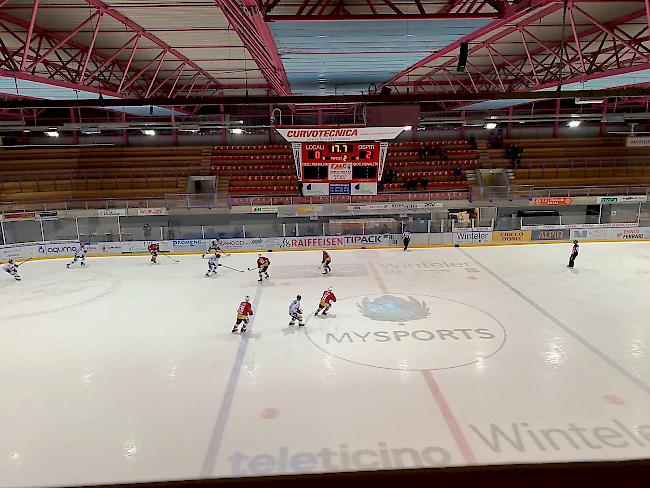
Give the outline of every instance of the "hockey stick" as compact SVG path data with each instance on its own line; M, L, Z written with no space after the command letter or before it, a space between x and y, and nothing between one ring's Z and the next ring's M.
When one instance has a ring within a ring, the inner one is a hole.
M180 261L173 258L164 252L162 251L160 251L160 253L167 257L171 260L176 263L180 263Z
M31 257L22 262L18 264L16 264L16 267L18 267L28 262L33 259L35 258L33 257Z
M241 270L227 266L227 265L220 264L218 265L228 269L239 272L244 272L244 270Z

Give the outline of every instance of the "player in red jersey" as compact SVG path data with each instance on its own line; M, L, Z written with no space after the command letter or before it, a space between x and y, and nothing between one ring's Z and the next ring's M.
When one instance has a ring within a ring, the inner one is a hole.
M331 262L331 257L327 251L323 249L322 253L323 253L321 266L322 266L324 271L323 274L327 274L331 272L330 264Z
M331 287L327 287L329 288L323 292L319 305L318 309L315 313L316 316L322 311L322 315L327 315L327 313L331 307L333 302L336 302L337 300L333 292Z
M268 280L269 276L267 271L270 264L270 260L261 254L258 254L257 265L258 273L259 277L258 281L263 281L263 274Z
M249 302L249 296L246 296L244 300L240 304L237 310L236 323L232 330L233 333L238 332L238 328L239 324L243 324L242 325L241 333L246 332L246 328L249 322L249 317L253 315L252 305Z
M151 262L156 263L157 256L160 251L160 247L158 243L153 243L148 246L148 249L151 254Z

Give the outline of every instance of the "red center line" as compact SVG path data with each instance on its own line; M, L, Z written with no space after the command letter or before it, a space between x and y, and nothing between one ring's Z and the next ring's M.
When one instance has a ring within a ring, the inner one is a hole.
M432 395L465 462L469 465L477 464L476 458L456 418L443 393L430 370L422 371L423 377ZM367 262L370 270L382 293L388 294L387 288L383 280L374 265L371 258L367 257Z

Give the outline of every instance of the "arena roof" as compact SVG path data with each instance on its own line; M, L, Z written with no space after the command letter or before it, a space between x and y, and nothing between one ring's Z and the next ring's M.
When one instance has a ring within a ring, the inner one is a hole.
M411 93L450 96L486 94L485 101L457 104L454 108L475 109L503 108L530 100L493 101L488 94L566 89L618 88L628 86L645 87L650 80L649 0L624 1L584 0L351 0L0 0L0 93L13 99L141 99L145 105L148 99L192 97L373 93L385 85L398 94ZM461 42L470 45L466 70L457 72ZM171 110L157 107L143 114L164 115L187 113L181 108Z

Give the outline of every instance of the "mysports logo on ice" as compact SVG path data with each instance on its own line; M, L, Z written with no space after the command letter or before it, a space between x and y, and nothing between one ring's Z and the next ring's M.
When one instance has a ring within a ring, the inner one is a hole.
M380 294L340 299L326 317L312 316L308 318L306 331L309 338L316 346L335 357L365 366L399 370L430 370L454 368L480 362L497 353L504 345L506 338L506 331L500 322L487 312L469 304L441 297L413 294Z

